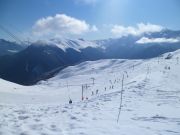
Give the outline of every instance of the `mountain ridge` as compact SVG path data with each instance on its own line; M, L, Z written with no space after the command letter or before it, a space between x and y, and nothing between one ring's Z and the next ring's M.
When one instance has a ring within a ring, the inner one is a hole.
M25 85L30 85L34 84L40 80L46 79L51 77L62 69L68 66L75 65L81 62L88 61L92 61L102 59L147 59L157 57L162 54L168 52L174 51L180 48L180 42L154 43L154 42L146 44L137 44L136 42L145 36L150 39L159 38L180 38L180 31L176 31L164 30L165 31L148 34L145 34L141 36L132 36L132 35L124 37L112 39L98 40L91 41L87 41L83 39L78 39L74 40L70 39L52 39L48 41L38 41L33 43L27 47L11 55L8 54L0 57L0 77L7 80L17 83ZM170 33L169 35L166 33Z

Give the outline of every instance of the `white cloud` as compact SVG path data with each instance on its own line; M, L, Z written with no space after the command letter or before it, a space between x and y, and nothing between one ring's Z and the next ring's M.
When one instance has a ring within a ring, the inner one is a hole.
M93 32L97 32L98 30L98 29L94 24L91 28L92 33Z
M95 26L91 26L84 21L85 20L80 20L66 15L64 14L56 14L55 16L51 16L37 20L33 27L33 34L37 36L61 36L78 35L88 32L96 31L97 29L97 27Z
M180 42L180 40L175 38L151 38L143 37L137 41L136 42L136 43L141 44L154 43L175 43Z
M130 26L126 27L121 25L114 25L111 30L111 34L112 32L115 36L119 36L119 37L131 35L137 36L141 35L145 33L149 33L158 32L164 29L162 26L158 25L150 24L151 23L143 24L145 23L140 23L135 27Z

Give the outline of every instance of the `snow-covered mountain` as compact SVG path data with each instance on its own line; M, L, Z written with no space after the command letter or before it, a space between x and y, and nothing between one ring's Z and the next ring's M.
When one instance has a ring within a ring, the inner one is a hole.
M62 39L51 39L45 42L47 44L53 44L57 46L63 50L66 51L66 49L70 48L80 52L81 50L89 47L94 48L96 48L101 47L99 45L92 41L90 41L82 39L72 39L74 40L70 39L66 39L60 38Z
M74 66L70 66L61 71L54 77L45 81L41 81L37 85L31 86L24 86L16 84L0 79L0 118L0 130L1 134L11 135L28 134L38 135L43 134L52 135L56 134L61 135L67 134L68 135L80 134L89 135L95 134L100 135L108 135L117 134L130 135L134 134L143 135L161 134L168 135L180 134L180 103L180 91L179 87L180 77L180 71L179 73L180 64L179 60L180 56L180 50L165 54L160 57L149 59L134 60L114 59L91 61L84 62ZM121 94L122 93L122 107L118 124L117 121ZM82 85L85 85L83 95L85 100L82 102ZM124 82L123 93L122 90L122 77L124 74ZM70 98L74 104L68 104Z
M37 45L54 45L65 51L68 49L73 49L80 52L84 49L87 48L100 48L104 50L102 51L109 51L110 48L120 47L125 47L129 48L134 47L139 47L139 44L141 48L149 48L147 47L152 46L156 45L156 46L160 45L167 46L168 44L172 44L173 45L180 42L180 31L175 31L167 29L163 29L163 30L159 32L149 33L145 33L141 35L137 36L132 36L132 35L120 37L121 38L112 38L101 40L93 40L75 39L57 38L46 40L40 40L35 42L31 42L30 45L32 44ZM4 46L5 49L6 47L6 51L13 52L19 52L23 48L27 47L27 43L25 42L21 44L20 44L13 42L7 41L3 39L0 40L0 46L2 51ZM162 42L145 42L143 43L138 41L144 38L145 39L163 39L166 41ZM175 39L173 40L167 40L165 39ZM13 46L14 48L14 49L12 48Z
M127 36L119 38L92 41L88 41L83 39L53 39L45 41L38 41L33 43L25 49L14 54L10 56L5 55L0 57L0 77L7 80L21 84L30 85L35 83L40 80L46 79L51 77L58 71L62 69L67 66L74 65L84 61L104 59L144 59L156 57L164 53L180 49L180 31L162 30L164 31L153 33L147 33L143 35L139 36Z
M178 49L180 49L180 31L174 31L166 29L161 30L163 31L151 33L146 33L142 35L137 36L133 36L131 35L118 38L112 38L101 40L90 41L82 39L62 39L64 38L57 39L53 39L45 41L40 41L44 44L57 46L64 51L68 49L72 49L79 52L89 56L90 55L95 51L100 54L101 58L116 58L133 59L152 58L167 52L174 51Z
M145 45L150 44L147 46L153 46L154 44L159 45L157 44L161 45L164 44L164 45L180 42L180 31L176 31L165 29L163 29L163 30L159 32L149 33L144 33L143 35L133 36L134 35L125 36L118 38L112 38L101 40L91 40L77 39L73 39L57 38L48 40L40 41L37 43L42 42L41 43L49 45L49 44L58 46L61 49L65 51L69 48L73 49L77 51L80 51L86 48L101 48L105 50L109 50L107 49L116 46L130 47L135 46L139 44L138 41L139 40L143 38L154 39L160 38L167 39L176 39L175 42L168 42L167 40L167 44L165 41L163 42L142 43L141 42L141 47L143 43Z
M31 85L42 79L46 79L52 77L55 73L64 68L70 65L73 65L83 61L90 60L96 60L104 57L100 53L97 49L90 48L88 49L84 49L82 53L72 48L67 48L66 51L65 51L61 49L57 46L56 45L39 42L27 47L27 48L13 55L7 55L0 57L0 77L7 80L17 83L25 85Z

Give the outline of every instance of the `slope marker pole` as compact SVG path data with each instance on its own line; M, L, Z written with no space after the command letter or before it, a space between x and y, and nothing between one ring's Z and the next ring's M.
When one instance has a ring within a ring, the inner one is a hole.
M122 82L121 95L120 100L119 113L118 112L117 124L119 121L119 119L122 108L122 103L123 95L123 91L124 87L123 89L124 85L124 75L123 73Z
M83 96L84 92L84 85L82 85L82 102L84 99L84 94Z

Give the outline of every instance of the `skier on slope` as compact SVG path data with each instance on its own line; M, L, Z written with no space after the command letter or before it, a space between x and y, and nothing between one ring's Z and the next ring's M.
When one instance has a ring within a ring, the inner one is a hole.
M69 100L69 104L72 104L72 100L70 98Z

